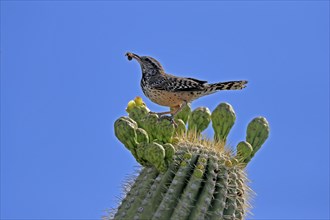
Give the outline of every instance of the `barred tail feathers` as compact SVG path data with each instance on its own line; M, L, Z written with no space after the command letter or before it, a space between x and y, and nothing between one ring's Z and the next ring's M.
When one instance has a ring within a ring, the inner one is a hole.
M249 82L245 80L241 80L243 81L234 81L222 82L211 84L208 85L211 87L209 87L211 91L228 90L240 90L246 87L246 84Z

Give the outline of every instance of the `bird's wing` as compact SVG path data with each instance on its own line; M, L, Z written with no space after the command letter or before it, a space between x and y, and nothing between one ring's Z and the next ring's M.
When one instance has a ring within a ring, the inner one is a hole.
M192 78L185 78L193 81L194 81L198 83L203 84L207 83L209 81L204 81Z
M163 76L159 77L158 75L158 77L150 78L148 82L150 88L158 90L167 90L168 85L169 87L169 82L167 78Z
M177 77L169 74L164 75L160 81L159 77L158 80L153 82L152 84L152 88L159 90L174 91L172 92L179 91L201 91L205 89L205 85L208 81L203 81L191 78L185 78Z
M176 92L177 91L201 91L205 89L205 84L208 82L196 79L190 78L179 77L168 74L166 76L168 85L167 86L167 90L170 91Z

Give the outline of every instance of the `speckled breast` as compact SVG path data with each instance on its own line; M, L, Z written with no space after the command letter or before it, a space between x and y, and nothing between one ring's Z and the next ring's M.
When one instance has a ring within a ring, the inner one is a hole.
M193 92L174 92L163 90L152 89L152 88L145 86L147 87L142 87L142 89L145 95L152 101L158 104L163 106L167 106L171 107L180 106L184 101L189 102L193 100L195 96Z

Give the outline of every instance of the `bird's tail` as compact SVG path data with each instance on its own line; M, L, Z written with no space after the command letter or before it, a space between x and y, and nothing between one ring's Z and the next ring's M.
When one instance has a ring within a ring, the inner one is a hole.
M210 90L216 92L214 91L225 90L240 90L246 87L246 84L249 82L245 80L241 80L243 81L233 81L223 82L211 84L208 85L210 86L209 88Z

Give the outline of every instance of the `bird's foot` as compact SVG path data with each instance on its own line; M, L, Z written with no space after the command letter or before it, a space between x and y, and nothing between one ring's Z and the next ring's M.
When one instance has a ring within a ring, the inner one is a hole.
M159 112L154 112L150 111L149 114L156 114L159 118L163 116L165 114L163 112L157 113Z
M174 119L174 116L172 115L167 115L165 114L170 114L170 112L161 112L159 113L150 111L149 114L156 114L158 117L158 121L163 120L161 119L166 119L166 120L170 121L170 125L172 125L173 124L176 128L177 126L177 125Z
M154 112L150 111L149 114L155 114L160 118L165 115L170 114L172 113L170 111L166 112Z
M163 115L159 117L159 120L165 119L170 121L170 125L174 125L176 128L178 126L175 121L174 118L174 116L164 115Z

